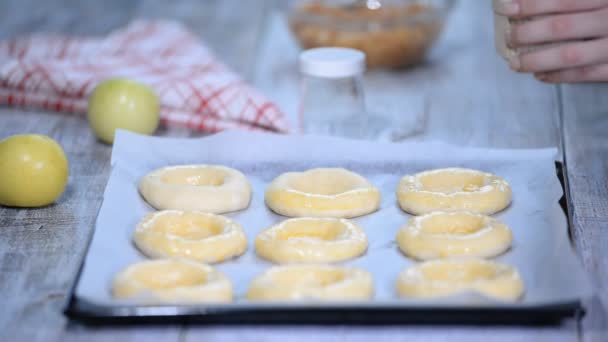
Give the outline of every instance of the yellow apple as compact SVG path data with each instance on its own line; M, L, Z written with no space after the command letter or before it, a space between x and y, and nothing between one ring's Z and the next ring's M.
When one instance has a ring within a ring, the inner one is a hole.
M52 139L46 136L37 134L24 134L12 136L0 141L0 205L19 207L41 207L52 203L64 192L68 179L68 162L61 146Z
M158 97L152 89L146 85L132 80L119 78L104 81L98 84L89 97L87 114L91 128L100 140L109 144L113 143L116 129L123 129L142 134L153 134L158 126L160 118L160 107Z

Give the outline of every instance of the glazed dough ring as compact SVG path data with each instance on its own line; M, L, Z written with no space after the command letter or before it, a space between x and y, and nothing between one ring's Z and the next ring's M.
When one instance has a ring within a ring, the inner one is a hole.
M367 238L362 228L350 220L337 218L293 218L284 221L261 232L257 237L255 242L257 254L266 259L278 263L318 263L342 261L354 258L364 253L367 248Z
M139 183L139 191L145 200L152 206L157 209L198 210L218 214L241 210L248 207L251 197L251 186L244 174L237 170L219 165L178 165L157 169L145 175Z
M287 266L275 266L255 278L250 285L247 295L248 300L272 300L317 300L321 301L356 300L367 300L373 296L373 281L370 273L362 269L325 265L291 265Z
M469 291L477 292L487 296L507 301L513 301L518 299L523 295L524 286L520 276L516 269L511 266L481 259L444 259L424 262L405 269L399 274L397 282L397 289L400 296L414 298L430 298L447 296Z
M151 213L145 216L136 226L133 238L135 244L146 256L154 258L181 257L207 263L216 263L243 254L247 247L247 240L241 228L237 223L226 217L213 214L194 211L165 210Z
M270 209L279 214L290 217L336 217L349 218L368 214L378 209L380 202L380 191L363 177L353 172L340 168L318 168L302 172L293 172L283 173L271 182L266 191L266 203Z
M112 285L112 296L121 299L134 299L148 304L161 303L185 303L208 302L227 302L232 301L233 294L232 285L229 279L211 266L187 260L173 259L162 259L140 262L130 265L115 276Z
M465 212L434 212L420 216L412 217L405 226L400 229L397 235L398 246L405 254L416 259L425 260L447 257L480 257L484 258L493 257L503 253L510 248L512 241L512 233L508 226L490 217L480 214Z
M416 215L424 214L434 211L467 211L491 215L506 208L511 203L511 187L504 179L492 174L470 169L456 168L446 168L427 171L412 175L407 175L402 178L397 189L397 196L399 204L404 211Z

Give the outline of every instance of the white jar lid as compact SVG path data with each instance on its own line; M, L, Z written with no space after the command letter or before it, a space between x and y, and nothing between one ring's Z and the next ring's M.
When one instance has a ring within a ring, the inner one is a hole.
M359 50L347 48L333 47L324 47L322 48L315 48L303 51L300 55L299 59L300 71L304 74L312 76L330 78L351 77L365 72L365 54Z

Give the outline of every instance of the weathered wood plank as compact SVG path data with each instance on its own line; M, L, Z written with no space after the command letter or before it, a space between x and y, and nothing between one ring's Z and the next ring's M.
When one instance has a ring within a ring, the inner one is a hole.
M57 140L65 149L70 165L69 185L65 193L56 204L41 209L24 209L0 208L0 239L2 243L0 254L0 291L3 297L3 309L0 315L0 331L6 338L40 340L59 337L66 323L61 310L91 234L96 212L99 206L109 169L108 161L110 149L97 143L88 131L88 127L84 119L62 115L18 111L1 109L0 116L5 124L0 129L0 137L16 133L31 132L46 134Z
M124 25L132 18L137 1L126 2L117 0L113 0L101 2L93 1L77 1L55 0L48 1L30 0L7 0L0 3L0 18L2 18L0 34L0 40L17 34L43 32L52 33L66 33L78 35L93 35L104 34L114 28Z
M568 85L562 87L562 96L563 110L562 114L564 153L567 166L567 179L570 190L569 196L572 214L572 232L576 248L591 277L598 295L589 305L588 319L585 320L585 335L591 340L599 340L608 336L608 261L608 184L608 110L608 84L595 84L593 85Z
M413 341L436 342L449 340L454 341L481 342L496 341L535 341L568 342L577 340L574 326L568 330L551 328L509 327L490 327L474 329L470 328L443 326L386 326L382 327L366 326L280 326L270 329L266 326L247 327L237 326L228 328L224 327L187 327L184 342L204 341L208 342L223 341L238 341L244 336L253 341L281 342L286 341L313 341L317 342L342 341L362 342L373 341Z

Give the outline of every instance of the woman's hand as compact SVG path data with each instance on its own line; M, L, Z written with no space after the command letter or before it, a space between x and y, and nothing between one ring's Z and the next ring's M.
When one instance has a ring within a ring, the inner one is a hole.
M517 71L534 73L538 79L548 82L579 82L608 81L608 0L495 0L495 10L499 13L515 19L533 16L535 18L512 25L510 33L506 38L508 45L513 48L543 43L561 42L569 40L579 40L554 47L547 47L540 50L521 54L510 59L510 67Z

